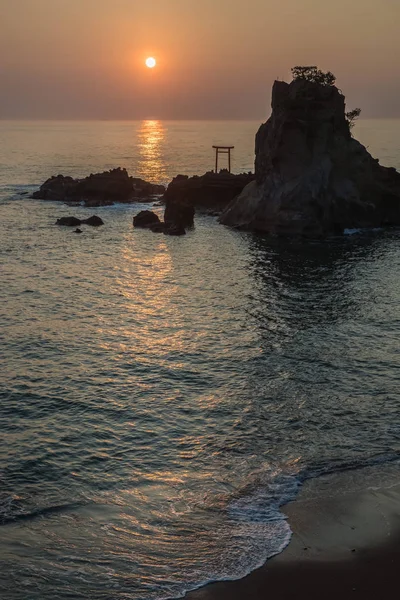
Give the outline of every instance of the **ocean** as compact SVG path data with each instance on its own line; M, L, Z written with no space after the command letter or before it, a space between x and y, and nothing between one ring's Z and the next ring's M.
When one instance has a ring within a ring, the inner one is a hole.
M143 206L121 205L91 209L29 199L28 195L52 174L80 176L121 165L131 174L164 185L176 174L201 174L214 167L212 144L234 144L233 171L239 172L253 169L256 122L0 122L1 369L0 374L0 597L5 600L157 600L182 597L186 591L216 580L241 578L287 546L292 532L279 506L295 497L305 479L365 466L397 465L400 458L400 230L354 232L323 242L283 242L221 226L212 216L196 215L194 230L179 238L132 230L132 218ZM383 164L400 169L400 121L360 120L354 134ZM105 227L84 229L82 236L54 225L57 217L101 215Z

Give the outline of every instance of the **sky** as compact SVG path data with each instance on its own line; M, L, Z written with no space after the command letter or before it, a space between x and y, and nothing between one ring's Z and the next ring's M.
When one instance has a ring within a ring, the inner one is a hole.
M338 86L346 96L348 108L362 107L364 117L400 117L400 0L229 0L0 0L0 118L7 119L264 119L270 112L271 85L276 78L290 81L290 68L296 65L315 65L335 73ZM151 70L144 67L147 56L156 57L157 67Z

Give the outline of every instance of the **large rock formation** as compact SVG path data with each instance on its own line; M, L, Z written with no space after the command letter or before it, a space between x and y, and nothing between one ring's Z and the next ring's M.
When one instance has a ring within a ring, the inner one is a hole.
M246 186L240 195L226 208L220 219L223 224L285 236L318 237L341 232L346 228L376 227L400 224L400 174L393 168L382 167L359 142L352 138L348 121L345 114L345 98L335 86L315 83L297 78L289 84L279 81L274 82L272 94L272 114L268 121L260 127L256 137L255 181Z
M110 205L117 203L143 202L147 199L152 199L157 195L163 194L165 190L164 186L149 183L139 178L130 177L125 169L117 168L102 173L92 174L82 179L73 179L72 177L60 175L51 177L42 185L38 191L33 193L32 198L37 199L61 201L71 204L76 203L82 203L86 206L92 207Z
M170 182L164 195L164 200L168 210L170 205L175 207L179 204L183 203L190 206L204 210L214 212L219 212L225 208L243 189L248 183L254 179L254 174L250 173L236 174L229 173L227 170L221 170L219 173L209 172L201 176L196 176L190 177L182 175L178 175Z

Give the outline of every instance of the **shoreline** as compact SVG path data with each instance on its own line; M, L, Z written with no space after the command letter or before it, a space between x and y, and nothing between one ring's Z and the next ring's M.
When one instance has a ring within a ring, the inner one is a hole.
M184 596L185 600L259 600L269 597L281 600L294 599L372 599L389 597L396 588L400 563L400 466L396 463L391 465L381 465L319 477L306 482L295 500L282 507L282 511L287 517L293 533L288 546L278 555L267 561L265 565L239 580L210 583L204 587L189 592Z

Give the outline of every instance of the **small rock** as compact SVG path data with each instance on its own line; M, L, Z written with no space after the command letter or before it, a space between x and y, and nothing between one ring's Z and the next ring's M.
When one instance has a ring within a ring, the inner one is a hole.
M139 212L138 214L133 217L133 223L134 227L141 228L149 228L155 225L160 223L159 217L153 212L148 210L144 210Z
M78 234L82 233L82 230L78 228L73 232Z
M81 220L75 217L62 217L56 221L56 225L62 226L66 226L71 227L76 226L74 227L81 225Z
M94 227L100 226L104 224L103 220L99 217L95 215L92 216L84 220L82 220L82 224L86 224L92 226L96 226Z

